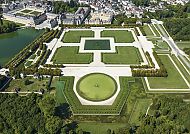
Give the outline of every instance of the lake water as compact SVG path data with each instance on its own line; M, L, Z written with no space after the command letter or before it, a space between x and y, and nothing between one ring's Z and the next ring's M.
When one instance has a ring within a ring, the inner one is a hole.
M0 65L4 65L6 63L12 58L20 51L28 45L44 31L42 30L36 30L32 28L27 28L25 29L20 29L14 32L2 34L0 34Z

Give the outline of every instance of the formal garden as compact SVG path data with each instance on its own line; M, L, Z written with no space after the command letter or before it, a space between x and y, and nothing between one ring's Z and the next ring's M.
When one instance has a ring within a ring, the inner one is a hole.
M184 100L189 100L189 94L180 94L171 96L171 94L152 94L155 92L150 92L143 77L135 77L130 72L128 76L121 76L115 73L111 70L107 73L93 71L101 68L123 66L131 71L132 66L137 70L142 69L148 77L147 79L151 89L168 89L164 91L175 89L189 89L185 79L189 82L190 78L187 70L175 55L160 54L161 51L170 50L166 53L170 53L171 49L167 43L160 38L157 30L157 26L150 25L157 37L153 37L153 33L148 25L145 25L139 30L143 30L146 35L148 40L155 44L153 55L161 68L156 70L156 76L150 76L155 72L151 69L156 65L141 65L144 61L138 48L131 45L135 41L131 30L100 30L100 39L95 38L96 33L92 30L67 30L63 31L64 35L60 42L55 45L62 45L55 47L56 51L49 50L49 46L44 44L50 43L53 38L59 38L62 33L62 30L53 30L47 31L42 35L38 41L33 43L27 47L6 65L11 68L11 73L18 79L13 79L6 88L6 91L16 91L23 92L28 91L32 92L45 90L44 96L38 95L33 95L19 94L26 97L22 100L20 96L10 95L1 97L1 108L7 110L6 103L14 107L14 104L18 105L20 109L13 109L14 113L18 113L27 119L29 118L26 111L30 108L29 112L36 121L41 123L40 128L38 125L27 123L31 128L26 125L21 125L25 119L20 118L17 123L10 124L15 121L5 111L5 114L0 114L0 125L3 126L2 132L7 133L3 130L7 125L11 126L8 133L13 132L13 128L18 128L18 133L21 132L29 133L33 132L50 133L66 133L70 132L83 133L90 133L94 134L99 133L114 133L118 134L133 131L142 132L141 127L145 133L159 130L159 126L165 127L168 131L170 127L165 121L179 126L177 131L189 129L189 115L183 110L189 110L189 105ZM108 100L114 96L118 90L120 88L117 96L111 105L83 105L77 95L88 101L97 103ZM92 64L95 54L91 53L86 53L85 50L89 50L98 52L99 56L97 56L102 64ZM113 44L107 39L103 37L115 39L115 52L103 51L104 50L110 50ZM74 76L69 74L72 67L77 67L79 73ZM46 64L46 61L51 52L54 52L50 64ZM84 44L81 44L81 37L91 38L89 40L85 40ZM150 55L145 52L145 57L152 63ZM172 114L170 111L173 107L169 107L170 105L177 107ZM33 65L32 62L37 56L39 59ZM183 119L183 125L179 125L180 119ZM85 45L83 50L79 52L81 46ZM22 73L29 75L21 78ZM41 75L48 75L52 77L48 78ZM153 121L158 118L162 122ZM87 68L82 69L78 68L84 66ZM21 105L27 107L26 109L19 106ZM150 122L152 125L147 125L146 122ZM85 73L90 70L92 73ZM23 68L24 64L28 68ZM117 47L117 43L121 45ZM36 53L40 50L40 54ZM161 76L157 75L161 72ZM76 93L74 88L76 85ZM11 114L16 116L19 114ZM3 100L10 100L7 102ZM16 103L17 101L22 103Z

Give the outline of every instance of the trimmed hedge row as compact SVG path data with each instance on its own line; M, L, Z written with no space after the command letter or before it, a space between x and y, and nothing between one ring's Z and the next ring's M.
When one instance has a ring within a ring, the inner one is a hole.
M133 28L141 25L135 24L127 24L123 26L119 25L109 24L88 24L74 25L66 25L68 24L60 25L62 24L58 25L63 28L84 28L99 27L114 28Z
M61 64L46 64L42 66L45 66L43 67L54 68L64 68L65 66Z
M70 105L71 108L73 112L73 114L120 114L121 111L127 99L130 92L130 90L128 82L128 77L121 77L119 78L120 82L120 91L116 99L112 105L102 106L86 105L82 105L75 94L73 90L74 77L69 77L69 76L67 77L61 77L61 81L64 81L65 83L63 91L65 96L66 96L66 99Z
M146 32L144 30L143 26L140 26L139 28L143 36L146 36Z
M10 68L10 73L12 76L16 75L20 75L20 73L22 73L26 75L35 75L33 74L37 73L41 75L46 75L57 76L61 76L61 70L57 68L56 69L46 68L38 68L40 69L36 68Z
M158 56L156 52L153 52L153 54L160 68L161 69L154 69L151 67L146 66L145 68L137 67L138 66L134 67L136 66L131 66L132 76L137 77L166 77L168 76L167 71L163 64L161 60ZM150 56L149 57L150 59Z

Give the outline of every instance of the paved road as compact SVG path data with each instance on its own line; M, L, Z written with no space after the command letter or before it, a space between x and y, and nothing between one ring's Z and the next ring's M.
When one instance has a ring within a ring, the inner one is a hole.
M154 22L159 25L158 26L158 27L162 33L163 38L165 38L171 47L172 49L176 54L176 56L178 56L183 62L184 63L185 63L188 68L190 68L190 64L188 60L185 58L184 59L184 55L183 52L182 54L180 50L175 43L172 38L168 36L168 35L162 27L160 26L156 20L153 20L153 22Z

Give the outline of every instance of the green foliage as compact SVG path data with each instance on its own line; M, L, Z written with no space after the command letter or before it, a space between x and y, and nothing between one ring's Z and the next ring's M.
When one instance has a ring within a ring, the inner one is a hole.
M0 34L5 33L7 33L15 31L17 28L15 27L17 27L16 23L12 22L8 22L2 21L0 24ZM0 21L1 21L1 20L0 19Z
M151 70L149 69L155 66L149 54L147 52L146 54L148 58L151 65L151 66L144 65L142 66L131 66L132 71L132 75L136 77L166 77L168 76L167 71L164 64L163 64L161 60L155 51L154 50L153 55L155 58L160 68L161 69L151 69ZM145 69L142 69L143 68Z
M183 101L183 99L179 97L174 97L158 96L160 97L156 97L153 101L154 102L152 106L151 105L151 110L152 110L154 114L152 115L142 116L141 120L141 124L137 129L136 133L151 133L155 132L160 133L189 133L190 126L189 125L189 120L188 120L190 117L189 110L190 112L190 104L187 103Z
M150 2L150 0L132 0L133 3L137 6L149 6Z
M164 25L166 29L172 36L174 40L179 40L188 41L190 38L190 18L182 19L178 18L174 18L172 19L165 19L164 21Z
M41 96L38 96L33 94L26 96L20 97L15 94L13 95L4 94L0 94L0 102L1 100L0 107L0 115L1 125L0 123L2 133L22 133L26 132L27 133L30 129L30 132L35 132L46 133L45 127L45 119L37 103L41 98Z
M54 134L58 132L62 126L63 125L63 121L58 117L53 116L49 116L46 120L46 125L45 126L48 131L50 134Z
M67 121L70 117L70 111L68 106L66 107L62 107L60 108L56 107L55 102L53 98L53 96L42 96L34 94L30 94L26 96L19 96L16 94L8 95L10 94L0 94L0 102L1 100L0 107L0 133L4 133L8 134L17 133L21 134L26 133L28 134L35 133L51 134L60 132L62 128L66 125L69 130L67 131L73 131L77 128L77 123L71 123L65 124L65 121L62 119L67 119ZM62 110L65 113L60 115L55 113L61 113Z
M0 76L0 89L3 85L3 84L7 79L5 76L1 75Z
M55 112L55 101L53 97L49 96L45 96L39 103L39 106L42 111L46 117L47 115L49 119L50 116L53 116Z
M56 14L60 13L69 12L73 13L77 11L76 10L79 8L77 7L84 6L89 6L87 5L81 5L76 2L77 1L72 0L69 2L55 1L53 1L53 5L54 9L53 7L53 13L57 13Z
M170 18L174 18L172 17L177 18L186 18L188 17L187 12L189 7L180 5L167 5L165 10L158 10L155 12L145 12L145 15L147 15L151 18L157 19L160 20L158 19Z
M190 56L190 48L184 48L183 50L186 54Z

